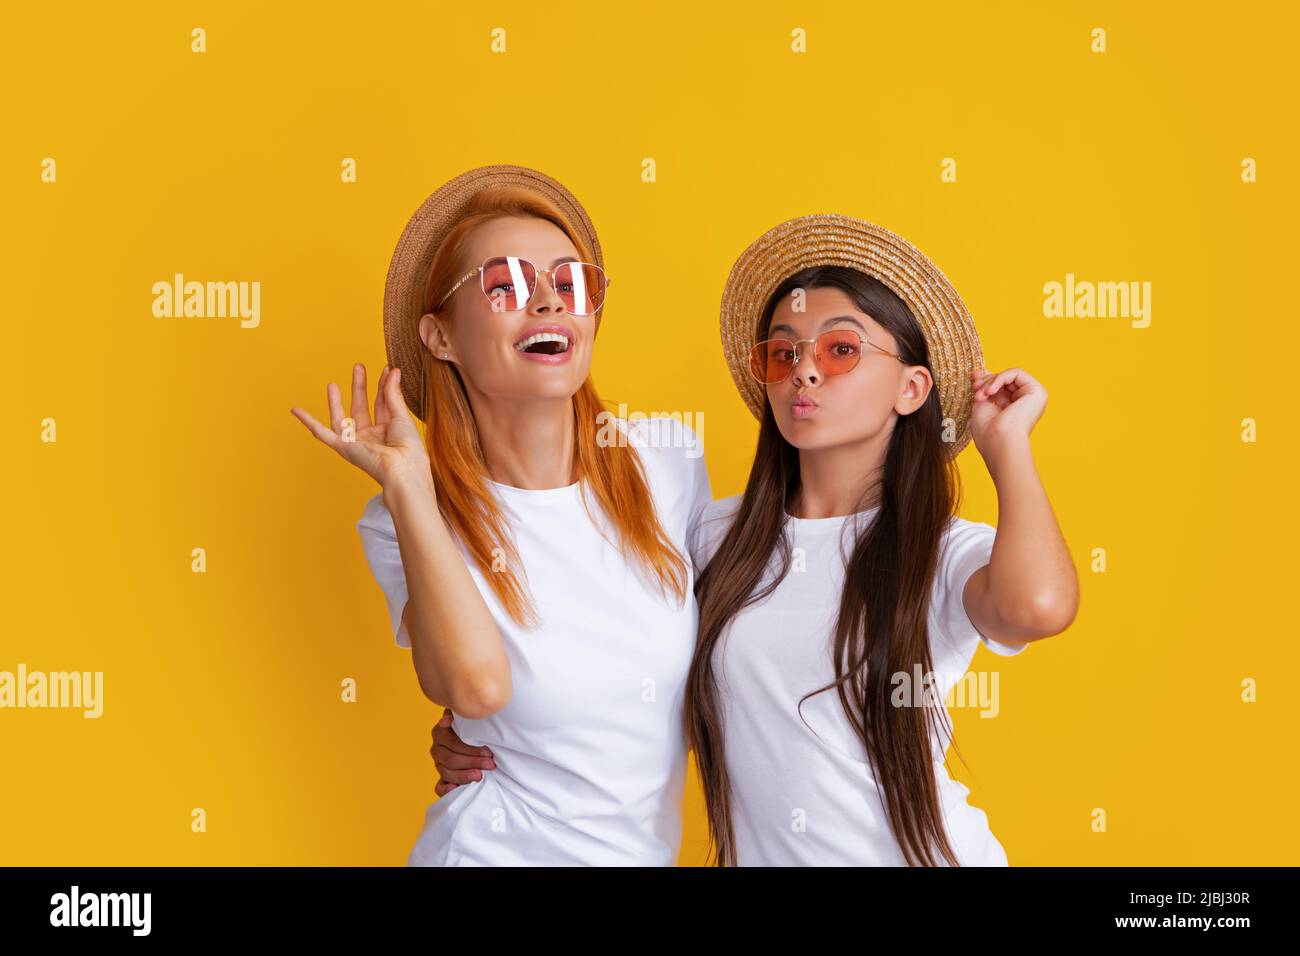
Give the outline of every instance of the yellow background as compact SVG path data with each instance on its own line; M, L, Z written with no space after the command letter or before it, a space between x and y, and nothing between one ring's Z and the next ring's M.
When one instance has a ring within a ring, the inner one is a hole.
M605 399L642 410L702 411L715 497L740 492L757 429L726 374L716 325L719 296L733 259L761 232L794 215L832 210L871 219L911 239L947 272L976 318L990 367L1025 366L1052 395L1033 440L1040 468L1081 574L1083 607L1073 628L1008 661L981 649L973 667L1001 669L1001 716L956 711L958 741L974 773L958 768L1015 864L1295 864L1295 518L1284 477L1295 468L1296 305L1285 295L1295 271L1294 14L1265 3L1227 14L1216 4L743 4L528 4L165 4L14 7L0 49L7 110L0 158L7 310L5 619L0 670L104 670L105 716L55 710L0 710L0 864L403 864L434 791L429 730L437 716L393 637L354 525L375 484L315 441L287 410L300 404L325 418L324 387L359 361L382 367L381 297L390 254L409 215L440 183L475 165L519 162L555 175L578 195L598 225L613 285L593 373ZM153 318L151 285L178 272L191 279L260 281L262 321ZM1152 282L1152 321L1044 318L1042 286L1070 272L1080 280ZM963 453L964 517L997 523L995 492L973 445ZM682 863L703 861L703 804L694 775L688 782ZM208 573L190 572L191 548L207 548ZM491 28L507 29L507 53L490 53ZM191 53L191 28L206 28L208 53ZM58 443L38 440L43 418L57 419ZM358 703L339 701L344 677L358 680ZM359 182L340 182L343 158L357 159ZM1241 182L1242 158L1257 159L1259 182ZM40 182L42 158L57 160L57 184ZM808 53L790 52L793 28L807 30ZM1092 28L1107 30L1107 53L1090 52ZM958 182L940 182L942 158L956 159ZM192 808L207 810L208 832L191 833ZM1243 679L1258 681L1258 703L1241 702ZM1108 572L1090 571L1092 549L1106 549ZM1258 443L1241 442L1245 417L1258 421ZM643 158L656 159L658 182L641 182ZM1092 809L1106 810L1107 832L1092 832Z

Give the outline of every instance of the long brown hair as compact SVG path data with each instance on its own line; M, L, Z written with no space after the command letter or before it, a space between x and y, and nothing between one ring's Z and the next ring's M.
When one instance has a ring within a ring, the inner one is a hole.
M458 367L453 363L434 360L427 349L420 349L424 380L425 435L440 511L466 547L507 612L522 627L539 623L534 605L526 592L522 565L500 510L488 487L488 472L470 402ZM585 505L590 493L611 520L623 558L635 558L663 593L684 599L688 578L685 560L658 522L641 460L631 443L597 441L604 406L589 376L573 398L578 474ZM500 187L479 192L436 251L430 267L424 295L424 313L431 313L458 276L465 245L474 227L501 217L534 217L552 222L570 238L583 261L594 262L594 252L553 203L524 187Z
M932 673L926 614L942 535L960 500L959 474L942 439L942 416L937 387L918 410L895 420L878 487L867 487L855 511L870 507L877 489L879 509L868 526L859 529L846 568L834 640L835 681L799 700L834 688L875 773L888 823L909 865L937 865L939 855L952 866L958 863L945 831L933 767L931 729L947 726L947 713L924 695L924 707L892 705L891 674ZM719 866L735 866L737 861L712 654L729 621L744 607L766 600L791 566L791 546L784 533L788 511L800 490L799 453L781 436L769 403L765 403L756 452L744 494L727 533L695 584L700 610L699 638L689 677L685 719L705 790L712 850ZM768 301L755 331L755 342L764 337L777 304L795 289L837 287L891 334L905 363L930 367L926 341L908 306L878 279L847 267L823 266L804 270L784 280ZM760 584L774 552L778 557L776 573Z

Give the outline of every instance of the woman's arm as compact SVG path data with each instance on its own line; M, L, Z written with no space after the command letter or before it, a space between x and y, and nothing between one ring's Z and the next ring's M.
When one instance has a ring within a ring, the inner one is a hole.
M409 598L402 619L410 637L413 663L422 688L428 698L470 718L482 719L505 707L511 695L510 667L501 635L438 508L432 478L427 469L384 485L383 497L396 529Z
M326 387L332 427L326 428L301 408L290 409L318 439L379 482L396 531L409 596L401 619L411 641L413 663L423 692L435 703L445 704L468 717L485 718L505 706L511 696L511 674L503 639L438 508L436 492L423 440L400 391L400 370L386 367L380 378L373 420L368 412L365 367L354 366L351 420L344 418L339 388L332 382Z
M992 476L998 496L998 526L989 564L972 574L963 592L964 605L972 623L988 638L1012 646L1060 633L1075 619L1079 601L1078 574L1034 464L1029 435L1044 409L1047 397L1045 389L1023 370L1013 368L990 377L987 369L973 374L974 400L971 419L972 437Z

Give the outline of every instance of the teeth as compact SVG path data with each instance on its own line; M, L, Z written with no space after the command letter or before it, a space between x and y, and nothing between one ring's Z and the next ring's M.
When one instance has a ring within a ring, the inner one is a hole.
M524 351L533 345L544 342L554 342L562 344L565 347L559 351L567 351L569 344L569 339L565 336L561 334L552 332L541 332L533 335L515 344L515 348L520 351Z

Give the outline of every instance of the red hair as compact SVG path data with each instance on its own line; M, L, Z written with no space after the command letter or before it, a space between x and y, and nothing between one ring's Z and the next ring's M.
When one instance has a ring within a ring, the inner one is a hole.
M425 435L440 511L461 540L509 615L522 626L535 626L539 619L522 583L523 570L504 518L488 486L488 473L470 403L459 370L453 363L435 361L427 349L421 349L424 389ZM589 492L594 497L617 530L622 557L635 559L659 586L661 593L673 593L680 601L686 593L687 565L659 523L641 460L631 443L598 443L597 438L603 405L589 376L572 399L580 485L590 514ZM458 277L468 237L478 225L502 217L533 217L552 222L570 238L583 261L595 262L593 251L557 207L541 195L522 187L501 187L476 193L464 216L448 234L434 255L425 288L423 313L431 313Z

